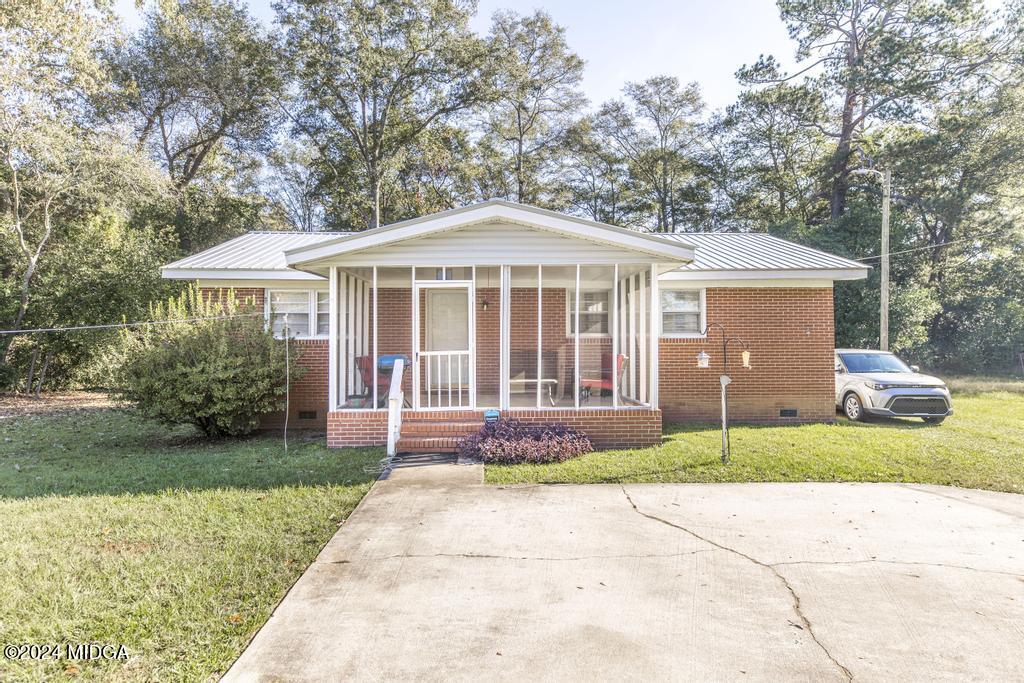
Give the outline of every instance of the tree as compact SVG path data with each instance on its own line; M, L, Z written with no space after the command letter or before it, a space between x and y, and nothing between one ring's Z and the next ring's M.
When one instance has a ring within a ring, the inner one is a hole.
M629 102L619 101L607 102L598 113L597 124L601 132L630 164L630 171L652 204L657 216L655 229L660 232L674 232L684 219L676 204L679 191L690 177L693 169L688 156L695 148L696 117L703 107L696 82L683 87L675 77L657 76L640 83L627 83L623 90Z
M934 355L948 362L965 360L964 340L971 339L970 347L989 352L974 359L969 368L1012 365L1012 336L1024 337L1024 327L1013 327L1011 321L1021 319L1014 311L1013 280L1024 276L1019 259L1024 246L1020 204L1024 189L1020 179L1024 173L1024 89L1015 79L989 97L965 94L936 111L929 127L894 130L884 152L897 180L897 200L916 221L911 247L918 250L918 264L923 282L943 305L928 319L928 334ZM977 335L979 314L985 312L992 317L983 324L987 335ZM1008 326L998 333L1000 315Z
M0 228L14 243L21 262L16 308L8 329L20 330L28 312L33 282L44 254L63 220L83 212L88 204L109 201L108 190L118 187L115 199L130 203L134 199L133 190L148 184L153 189L147 167L119 142L117 132L93 125L91 102L109 86L97 55L100 47L112 39L112 22L107 3L66 0L56 12L51 1L19 0L0 6L0 56L6 67L0 73ZM12 336L6 335L0 343L0 360L8 362Z
M386 214L397 221L466 205L476 200L474 182L480 170L473 163L473 153L468 131L457 126L435 124L422 133L398 160L394 180L389 184L384 203Z
M521 203L542 204L546 177L577 114L586 101L580 89L585 62L569 49L565 39L565 29L554 23L546 12L538 10L533 15L524 17L507 10L495 13L489 40L494 52L502 57L497 84L497 101L487 107L484 133L506 161L512 180L509 184L513 192L509 198Z
M806 87L781 84L767 89L745 91L722 115L713 119L703 140L703 158L708 175L723 198L717 210L719 225L729 225L741 229L761 231L774 224L794 219L804 222L812 221L820 206L817 183L821 160L827 156L827 140L817 129L801 125L801 121L814 120L821 110L820 99Z
M624 226L636 224L639 219L635 197L636 189L629 176L629 170L625 158L604 142L594 129L592 119L585 119L570 130L566 137L565 148L559 179L558 191L566 205L573 211L595 221Z
M68 222L54 241L38 272L32 308L26 319L28 326L38 328L97 325L148 319L149 301L169 295L180 288L179 283L161 279L160 266L175 258L178 246L172 231L143 228L130 224L123 211L99 206L94 212ZM111 387L112 367L102 359L117 344L118 330L98 329L47 333L20 338L18 346L22 368L35 354L47 368L47 373L36 372L35 388L38 393L45 381L51 387L66 387L74 383L94 387Z
M386 220L382 200L385 181L392 178L401 155L431 126L443 123L493 97L493 59L486 43L469 30L467 24L472 5L460 0L357 0L338 4L311 0L286 0L278 6L278 17L287 32L287 54L295 69L296 85L288 112L296 132L307 137L333 171L336 179L351 182L362 189L363 226L374 227Z
M930 105L959 92L977 88L995 74L1014 49L1016 37L1013 31L995 29L981 2L967 0L777 0L781 15L797 45L796 55L801 68L793 74L782 74L775 58L768 56L738 72L740 79L750 84L780 83L806 75L808 86L817 89L831 110L829 122L814 117L803 119L802 124L819 130L835 142L825 175L830 218L835 221L845 210L850 182L851 156L872 122L907 121L927 112Z
M293 229L308 232L320 230L325 223L324 202L325 198L316 173L316 151L311 147L288 139L268 156L271 177L267 182L271 199L276 203L288 223Z
M129 42L128 47L111 61L121 92L109 105L115 117L123 106L129 111L139 149L148 151L163 167L178 198L174 213L183 252L192 251L194 236L188 227L188 190L215 161L245 163L269 149L268 132L275 121L277 104L284 87L274 43L235 0L176 0L161 4L147 13L145 26Z

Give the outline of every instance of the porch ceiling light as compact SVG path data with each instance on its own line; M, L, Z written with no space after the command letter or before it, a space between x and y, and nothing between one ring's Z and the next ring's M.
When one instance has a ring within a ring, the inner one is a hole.
M709 354L702 350L697 355L697 364L698 368L705 369L710 368L710 360L711 358Z

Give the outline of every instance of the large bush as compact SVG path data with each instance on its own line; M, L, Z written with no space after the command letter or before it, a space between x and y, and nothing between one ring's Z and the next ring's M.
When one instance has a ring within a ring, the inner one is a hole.
M460 446L459 456L479 459L487 463L508 464L561 462L593 451L593 447L588 437L584 433L561 424L530 424L511 419L501 419L493 423L485 424L478 433L467 437Z
M192 287L180 296L153 308L151 319L163 323L130 330L124 334L123 360L120 367L117 394L136 405L142 414L168 424L193 424L209 436L242 435L257 429L261 415L284 408L286 365L284 341L275 339L266 329L262 315L251 306L236 304L232 293L222 301L205 300L196 287ZM296 378L298 368L292 356L292 379Z

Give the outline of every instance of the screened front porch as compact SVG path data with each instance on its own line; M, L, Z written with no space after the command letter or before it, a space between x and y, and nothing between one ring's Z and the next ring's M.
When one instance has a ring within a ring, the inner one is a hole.
M385 410L397 365L401 365L405 407L414 411L616 409L657 407L659 301L656 264L612 264L329 267L329 385L331 411Z

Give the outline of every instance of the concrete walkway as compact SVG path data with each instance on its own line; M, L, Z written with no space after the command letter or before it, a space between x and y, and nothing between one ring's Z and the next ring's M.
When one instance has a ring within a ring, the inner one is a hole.
M826 680L1024 680L1024 496L939 487L875 484L628 485L484 487L481 467L439 464L399 469L373 489L296 585L224 680L591 680L595 679Z

